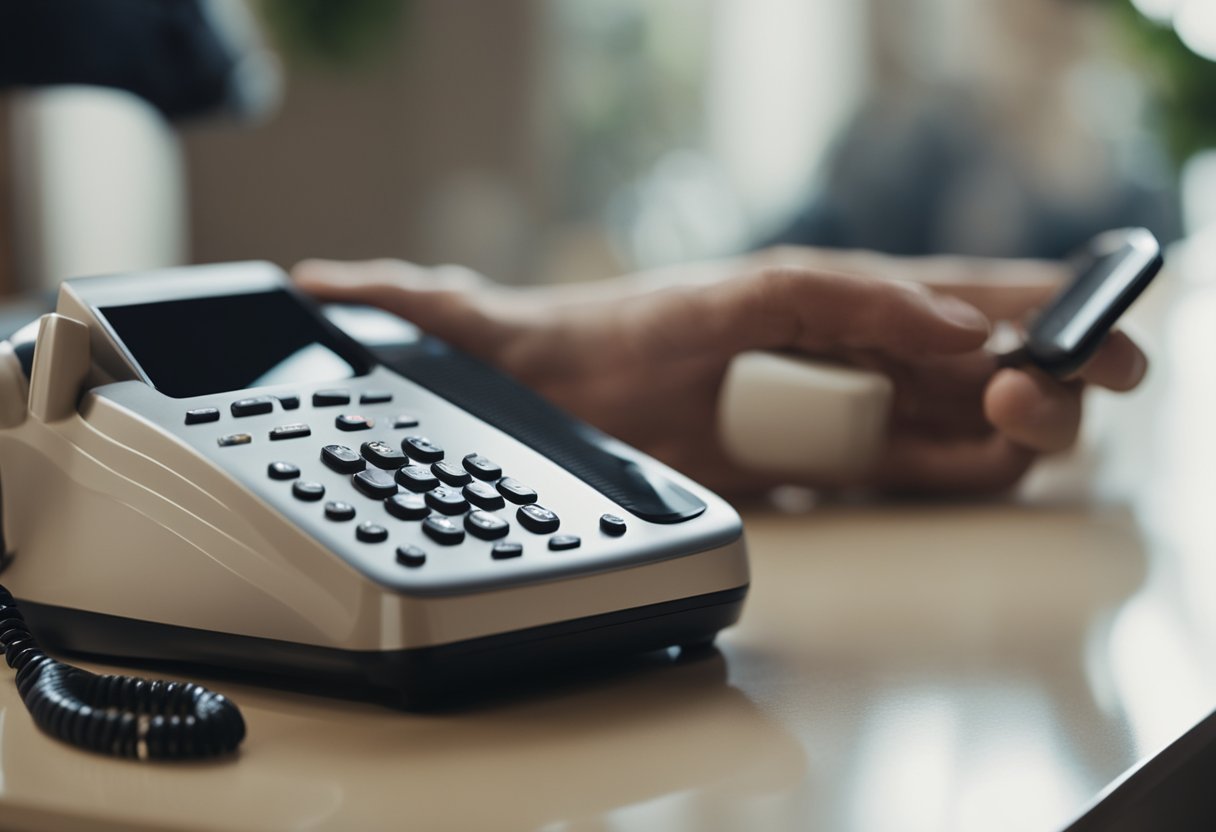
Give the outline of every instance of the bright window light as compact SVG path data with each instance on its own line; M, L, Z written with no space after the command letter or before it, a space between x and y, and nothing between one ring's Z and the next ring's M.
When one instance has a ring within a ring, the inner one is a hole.
M1216 60L1216 4L1208 0L1189 0L1180 5L1174 17L1174 27L1179 37L1185 45L1197 54L1210 60Z

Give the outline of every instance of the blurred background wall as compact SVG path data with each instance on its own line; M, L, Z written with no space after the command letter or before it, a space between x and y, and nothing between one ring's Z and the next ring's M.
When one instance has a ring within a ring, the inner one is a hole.
M304 257L400 257L425 263L460 262L512 283L580 280L775 243L862 247L912 254L946 251L995 255L1061 256L1095 231L1113 225L1148 224L1168 239L1182 234L1177 173L1216 141L1193 116L1213 64L1196 45L1216 12L1209 0L571 0L191 0L225 36L223 48L240 57L228 83L239 90L191 113L167 112L174 128L163 151L132 154L136 139L95 141L77 117L33 135L19 123L7 132L22 138L7 156L10 185L8 264L18 286L45 285L81 271L142 267L168 259L199 261L264 258L288 265ZM47 231L46 186L15 153L43 153L57 133L61 145L93 145L85 165L117 169L134 157L166 160L151 179L177 194L175 208L133 186L124 205L112 188L61 185L60 205L95 206L94 216L157 217L118 225L162 248L142 258L111 246L103 257L81 242L79 256L48 255L74 244ZM19 84L10 99L50 94L44 87ZM30 104L0 108L27 121ZM1202 19L1184 9L1200 4L1213 13Z

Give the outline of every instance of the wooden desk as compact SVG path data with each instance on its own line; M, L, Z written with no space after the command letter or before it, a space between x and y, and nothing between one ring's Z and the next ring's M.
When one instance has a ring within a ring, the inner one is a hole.
M1014 501L969 505L814 506L791 512L760 508L746 513L755 574L744 621L721 638L721 653L697 660L644 662L610 675L452 715L406 715L371 706L216 682L245 709L250 735L238 759L206 765L142 765L93 757L39 735L16 697L11 677L0 680L0 826L32 829L436 829L651 830L782 829L1057 829L1126 766L1170 740L1216 706L1216 532L1216 326L1216 284L1190 285L1183 303L1147 302L1166 336L1153 349L1162 359L1150 385L1130 399L1094 401L1092 432L1079 456L1043 467Z

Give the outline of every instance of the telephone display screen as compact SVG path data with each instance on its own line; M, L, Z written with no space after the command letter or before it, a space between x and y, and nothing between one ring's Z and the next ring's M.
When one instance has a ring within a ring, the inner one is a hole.
M271 385L343 379L365 374L370 370L369 359L287 291L274 290L247 294L194 298L98 308L99 312L154 387L170 397L183 398Z

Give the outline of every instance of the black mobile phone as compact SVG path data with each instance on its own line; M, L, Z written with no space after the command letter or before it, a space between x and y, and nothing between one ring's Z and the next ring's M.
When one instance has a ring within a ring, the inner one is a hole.
M1076 276L1031 323L1021 347L1001 357L1002 366L1033 365L1056 377L1064 377L1078 370L1096 351L1111 328L1159 272L1163 264L1160 244L1151 232L1143 228L1130 228L1105 232L1092 240L1087 248L1074 259Z
M1216 790L1211 786L1216 778L1216 712L1205 718L1161 751L1135 765L1111 783L1063 832L1188 832L1201 829L1216 829Z

